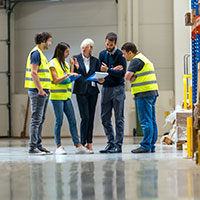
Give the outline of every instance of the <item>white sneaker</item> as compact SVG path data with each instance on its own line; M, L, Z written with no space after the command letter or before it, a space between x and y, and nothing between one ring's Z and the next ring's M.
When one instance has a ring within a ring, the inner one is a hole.
M76 154L89 154L90 152L88 149L83 146L79 146L81 147L76 147Z
M67 154L67 153L64 148L65 147L61 146L60 147L56 149L56 154L64 154L62 155L66 154Z

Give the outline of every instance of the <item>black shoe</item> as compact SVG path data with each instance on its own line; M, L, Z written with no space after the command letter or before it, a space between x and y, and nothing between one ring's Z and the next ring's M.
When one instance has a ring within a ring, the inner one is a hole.
M40 151L45 153L49 155L53 154L54 153L45 148L41 146L37 148L40 150Z
M135 153L149 153L150 151L144 149L139 147L140 148L134 149L130 152Z
M40 149L34 148L30 148L28 152L30 153L28 154L35 155L45 155L46 153L39 150Z
M104 148L106 149L102 150L98 151L101 153L108 153L108 151L112 149L114 146L113 144L109 144Z
M150 151L152 152L150 153L155 153L155 149L154 149Z
M122 151L120 146L115 145L112 149L108 150L109 153L121 153Z

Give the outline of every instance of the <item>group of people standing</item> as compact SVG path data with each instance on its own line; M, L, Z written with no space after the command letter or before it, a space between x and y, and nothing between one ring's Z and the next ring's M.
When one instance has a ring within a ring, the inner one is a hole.
M155 105L158 94L158 87L153 64L143 55L139 52L134 44L129 42L122 45L122 51L117 48L117 35L111 32L106 35L105 42L106 49L100 52L98 59L92 56L94 44L93 40L89 39L85 39L81 44L81 53L70 58L70 65L64 60L70 55L70 45L64 42L60 42L56 47L51 61L48 63L43 51L48 49L52 42L52 35L47 32L36 33L35 40L36 46L30 51L27 61L25 81L25 87L28 88L28 93L31 103L31 113L32 111L29 133L30 137L29 150L30 154L44 155L53 153L42 146L42 128L49 98L51 101L56 119L55 121L54 132L56 147L56 154L65 154L67 153L61 143L61 129L63 122L63 116L66 115L68 122L74 146L76 147L76 153L81 154L90 154L94 153L92 145L93 141L93 132L95 111L99 92L98 84L103 85L101 93L101 119L104 130L107 137L107 146L99 153L121 153L124 135L124 106L125 94L124 77L131 82L131 88L133 95L135 95L139 118L143 130L144 138L139 148L132 150L132 153L138 153L155 152L155 145L157 138L157 127L155 115ZM72 92L76 95L81 120L80 129L80 139L79 139L73 106L71 101L72 87L72 77L76 78ZM100 79L96 82L87 80L94 72L106 72L109 74L104 79ZM112 110L114 110L116 135L114 132L111 120L112 114ZM126 60L131 62L126 73Z

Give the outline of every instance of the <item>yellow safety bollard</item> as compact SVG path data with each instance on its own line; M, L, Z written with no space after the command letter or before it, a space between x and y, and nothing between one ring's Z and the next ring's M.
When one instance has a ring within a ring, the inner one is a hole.
M191 79L191 74L187 74L189 75L183 75L183 79L184 93L184 108L186 111L187 107L187 79ZM192 92L189 90L188 88L189 92ZM191 96L190 98L192 98ZM192 103L192 100L191 101Z
M189 99L190 109L192 109L192 86L189 86Z
M188 117L187 120L187 155L188 157L192 157L192 117Z
M187 79L185 75L184 75L183 79L184 91L184 109L187 109Z

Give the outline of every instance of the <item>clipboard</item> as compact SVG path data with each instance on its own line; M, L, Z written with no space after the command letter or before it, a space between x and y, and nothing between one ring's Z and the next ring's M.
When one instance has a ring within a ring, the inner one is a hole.
M109 75L108 74L107 72L96 72L93 74L88 78L86 79L89 81L93 81L98 82L99 77L100 78L104 78Z
M78 76L74 76L74 75L69 76L70 81L72 82L76 80L82 76L80 73Z

